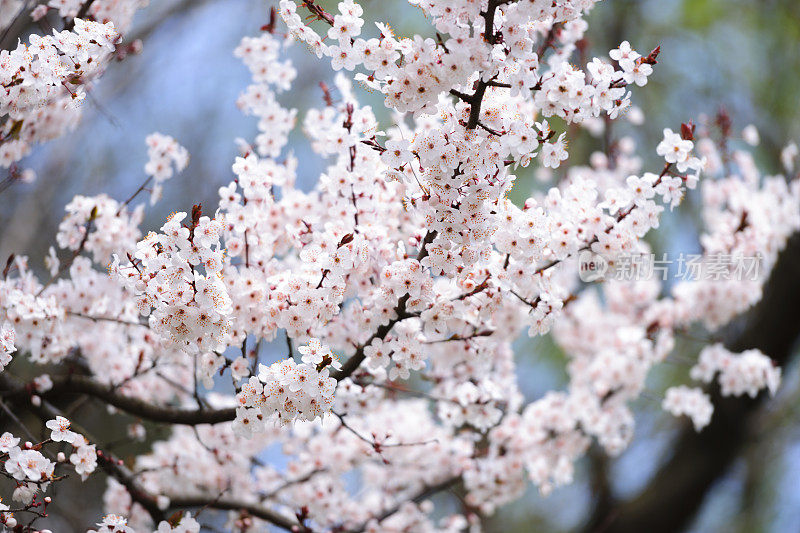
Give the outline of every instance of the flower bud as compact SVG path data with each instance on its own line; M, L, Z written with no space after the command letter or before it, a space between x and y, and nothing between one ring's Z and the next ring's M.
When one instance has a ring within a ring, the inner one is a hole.
M695 125L691 120L687 123L681 123L681 138L685 140L694 140Z

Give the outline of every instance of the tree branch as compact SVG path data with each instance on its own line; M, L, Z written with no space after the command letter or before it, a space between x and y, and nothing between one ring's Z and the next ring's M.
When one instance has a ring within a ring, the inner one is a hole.
M132 501L142 506L148 513L156 524L157 524L166 518L163 510L159 508L156 498L146 492L136 481L133 474L124 465L120 464L112 457L108 456L102 452L98 452L97 457L99 466L110 476L117 480L126 490L131 497Z
M167 508L177 509L188 508L210 508L220 510L244 511L253 516L257 517L283 529L296 533L311 533L311 530L297 521L262 506L248 503L234 499L206 496L193 496L167 495L169 502ZM98 461L107 473L119 481L126 489L134 501L142 505L156 522L163 521L165 514L158 506L157 497L147 493L136 481L134 475L125 467L107 456L98 454Z
M219 510L244 511L253 516L259 518L288 531L299 533L312 533L311 529L295 520L278 513L272 510L259 505L228 498L181 496L167 496L170 500L169 508L194 508L198 507L211 508Z
M75 375L66 376L53 378L53 388L39 395L48 398L60 394L69 393L84 394L101 400L129 414L155 422L185 425L212 424L230 421L235 418L235 408L211 409L185 409L166 406L161 406L121 394L115 390L113 386L104 385L87 376ZM33 393L28 387L12 383L8 376L0 375L0 385L4 389L0 393L0 397L10 399L23 396L29 396Z
M479 125L480 113L483 100L487 87L499 87L510 88L510 84L497 82L493 78L487 81L483 81L480 77L474 89L475 91L471 96L455 89L452 89L448 92L470 105L470 113L466 127L466 129L474 129ZM494 22L497 7L515 0L489 0L487 11L480 14L484 17L484 40L491 45L495 45Z

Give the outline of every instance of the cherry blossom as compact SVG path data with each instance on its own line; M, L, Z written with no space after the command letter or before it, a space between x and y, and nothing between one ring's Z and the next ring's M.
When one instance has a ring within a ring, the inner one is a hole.
M761 389L766 388L770 394L774 395L779 385L781 373L772 363L769 358L758 350L747 350L739 354L733 354L720 345L716 344L704 349L699 356L697 365L691 368L691 378L706 382L712 381L719 372L718 379L720 383L722 394L738 396L746 394L754 398Z
M51 0L48 5L39 7L35 16L40 19L48 8L55 8L68 22L62 31L53 30L50 35L31 35L27 44L20 42L14 50L0 52L0 84L4 87L0 94L0 118L4 119L0 132L0 167L8 168L26 156L35 144L59 137L75 127L81 115L81 107L95 80L100 77L113 57L121 38L120 33L127 30L135 12L147 3L141 0L94 2L83 18L77 17L82 2ZM3 6L3 17L13 15L16 8Z
M71 431L70 430L70 422L65 417L58 416L54 419L45 423L46 427L51 430L51 434L50 438L54 441L58 442L63 441L73 444L78 435Z
M15 339L15 331L8 322L4 322L0 330L0 370L9 364L12 358L11 354L17 350L14 345Z
M124 201L105 194L75 196L68 204L42 271L21 254L11 258L0 280L0 378L4 392L49 429L42 442L25 442L11 430L0 435L0 449L15 498L29 514L66 475L83 480L105 476L104 513L96 532L199 532L199 513L225 512L226 529L308 531L480 531L478 513L489 516L533 486L545 495L575 479L577 465L592 447L612 457L623 453L634 437L637 419L632 403L644 395L647 378L677 352L676 338L693 327L712 335L758 303L778 257L800 225L800 187L797 180L762 174L752 153L715 142L709 121L673 123L656 146L640 146L613 124L642 125L644 112L632 103L657 69L660 49L626 41L597 57L580 57L594 0L468 1L414 0L433 27L421 36L398 37L386 23L369 24L360 3L344 0L330 13L318 2L281 0L259 35L243 38L234 51L253 77L236 102L258 129L253 139L237 139L238 153L214 203L163 215L154 202L188 165L188 152L173 138L156 132L146 137L145 182ZM82 98L118 49L119 33L142 2L117 1L85 3L51 0L33 13L74 19L74 27L37 37L0 56L1 102L0 163L15 164L37 143L64 133L76 121L79 109L62 105ZM697 431L713 422L712 390L732 396L776 394L782 373L766 353L753 349L738 354L715 342L703 348L681 376L699 383L655 392L665 412L690 418ZM588 253L611 268L653 249L647 239L688 195L702 210L698 256L717 276L669 283L658 277L583 281L579 264ZM63 392L82 396L125 418L124 438L147 441L149 450L124 461L84 429L79 413L66 417L52 399ZM565 384L530 401L523 395L514 343L525 336L550 338L564 354ZM331 85L321 84L318 107L300 111L281 104L302 78L286 55L299 41L334 72ZM322 169L311 187L296 186L301 161L286 146L295 130L303 130ZM582 162L567 150L570 139L585 134L614 140ZM464 507L435 509L429 495L458 485ZM354 81L380 94L388 115L359 101ZM789 144L781 161L791 173L798 148ZM541 178L535 189L522 191L525 172ZM754 270L731 276L744 259L754 259ZM749 126L740 134L747 147L759 133ZM271 449L284 454L280 466L265 461ZM138 198L153 183L150 206ZM19 359L36 371L19 373Z
M155 183L151 197L151 206L161 197L162 183L172 177L176 171L180 172L188 166L189 156L188 151L177 143L172 137L158 133L154 133L147 136L145 140L148 147L148 161L144 169L146 174L154 179Z
M692 421L695 429L699 431L710 422L713 411L713 407L707 394L703 393L700 389L680 386L671 388L666 391L665 399L662 404L663 409L676 416L685 415L689 417Z

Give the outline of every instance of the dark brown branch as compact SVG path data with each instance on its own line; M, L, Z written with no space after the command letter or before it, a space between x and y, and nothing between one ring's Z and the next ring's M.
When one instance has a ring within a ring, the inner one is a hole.
M169 508L208 508L220 510L245 511L250 515L259 518L288 531L300 533L312 533L311 529L294 519L285 516L262 506L232 499L207 496L196 497L192 496L177 496L171 496Z
M60 394L70 393L83 394L96 398L127 413L150 421L183 425L213 424L230 421L235 418L235 408L213 409L199 409L193 410L157 405L116 392L113 387L98 382L86 376L76 375L53 378L53 388L39 396L50 397ZM12 399L31 395L31 391L26 387L12 383L7 377L0 375L0 386L4 390L0 393L0 397Z
M493 80L485 81L479 78L475 87L475 91L471 96L454 89L450 90L450 94L454 95L470 105L470 114L466 126L466 130L475 129L479 124L481 108L483 100L487 87L492 86L504 86L508 84L499 84ZM484 40L491 45L495 45L496 37L494 31L494 22L496 11L498 7L509 2L508 0L489 0L488 6L486 11L481 13L484 19Z
M473 129L477 127L479 123L482 102L487 86L485 82L479 81L475 92L472 96L470 104L470 113L466 127L466 129Z
M330 376L339 381L348 377L354 373L365 359L364 349L371 344L373 340L385 338L391 330L395 324L409 317L405 309L408 298L406 293L399 301L395 309L396 317L392 319L387 323L382 325L363 343L359 345L355 353L345 363L340 370L331 372Z

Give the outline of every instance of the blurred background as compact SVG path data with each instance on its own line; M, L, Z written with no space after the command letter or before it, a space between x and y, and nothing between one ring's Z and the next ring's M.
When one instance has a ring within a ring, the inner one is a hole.
M164 199L148 212L143 230L158 228L171 210L188 211L193 204L216 205L218 188L232 180L231 164L238 153L234 138L254 139L256 119L241 115L234 102L250 81L248 71L232 53L242 36L256 35L269 16L270 0L159 0L140 12L125 40L143 39L143 53L112 65L87 98L83 120L74 133L37 148L22 166L34 168L39 177L33 184L16 184L0 196L0 261L12 253L29 255L33 269L43 270L42 259L51 245L65 205L75 194L93 195L104 192L122 201L145 180L146 134L157 131L174 137L192 154L188 169L165 184ZM647 169L659 164L654 149L665 127L677 128L681 122L714 114L724 105L738 130L751 123L758 127L762 141L756 152L759 164L766 173L780 172L779 151L791 139L800 140L800 3L795 0L606 0L590 13L587 55L603 55L626 39L643 54L661 44L659 63L647 88L634 90L634 103L645 110L646 121L643 128L622 127L614 135L631 134L638 140ZM693 531L776 532L800 530L800 399L796 364L785 367L781 392L758 412L734 466L714 482L689 530ZM658 467L667 459L681 426L659 408L664 388L686 377L688 367L664 365L650 377L647 394L636 404L636 441L619 458L611 460L592 455L581 463L576 482L543 499L532 487L523 499L498 511L487 523L487 530L496 532L573 531L584 527L598 501L610 492L624 500L649 485ZM564 356L547 337L534 341L520 340L517 346L521 388L530 400L565 384ZM322 104L319 82L333 79L329 66L298 45L290 54L300 75L291 92L280 97L283 105L303 110ZM369 20L389 20L399 36L431 33L422 15L401 1L361 0ZM666 216L665 231L652 243L656 250L698 251L696 214L686 207ZM103 513L95 503L105 484L96 477L71 496L77 505L60 509L65 531L87 526ZM315 183L324 162L313 157L298 127L287 147L300 157L299 186L307 190ZM571 138L571 161L582 164L602 142L579 132L580 138ZM513 189L519 200L542 186L530 175L524 175ZM357 89L364 100L382 111L381 98ZM678 348L691 358L701 346L688 340ZM99 417L95 432L115 432L105 416ZM321 5L334 6L333 0L321 0Z

